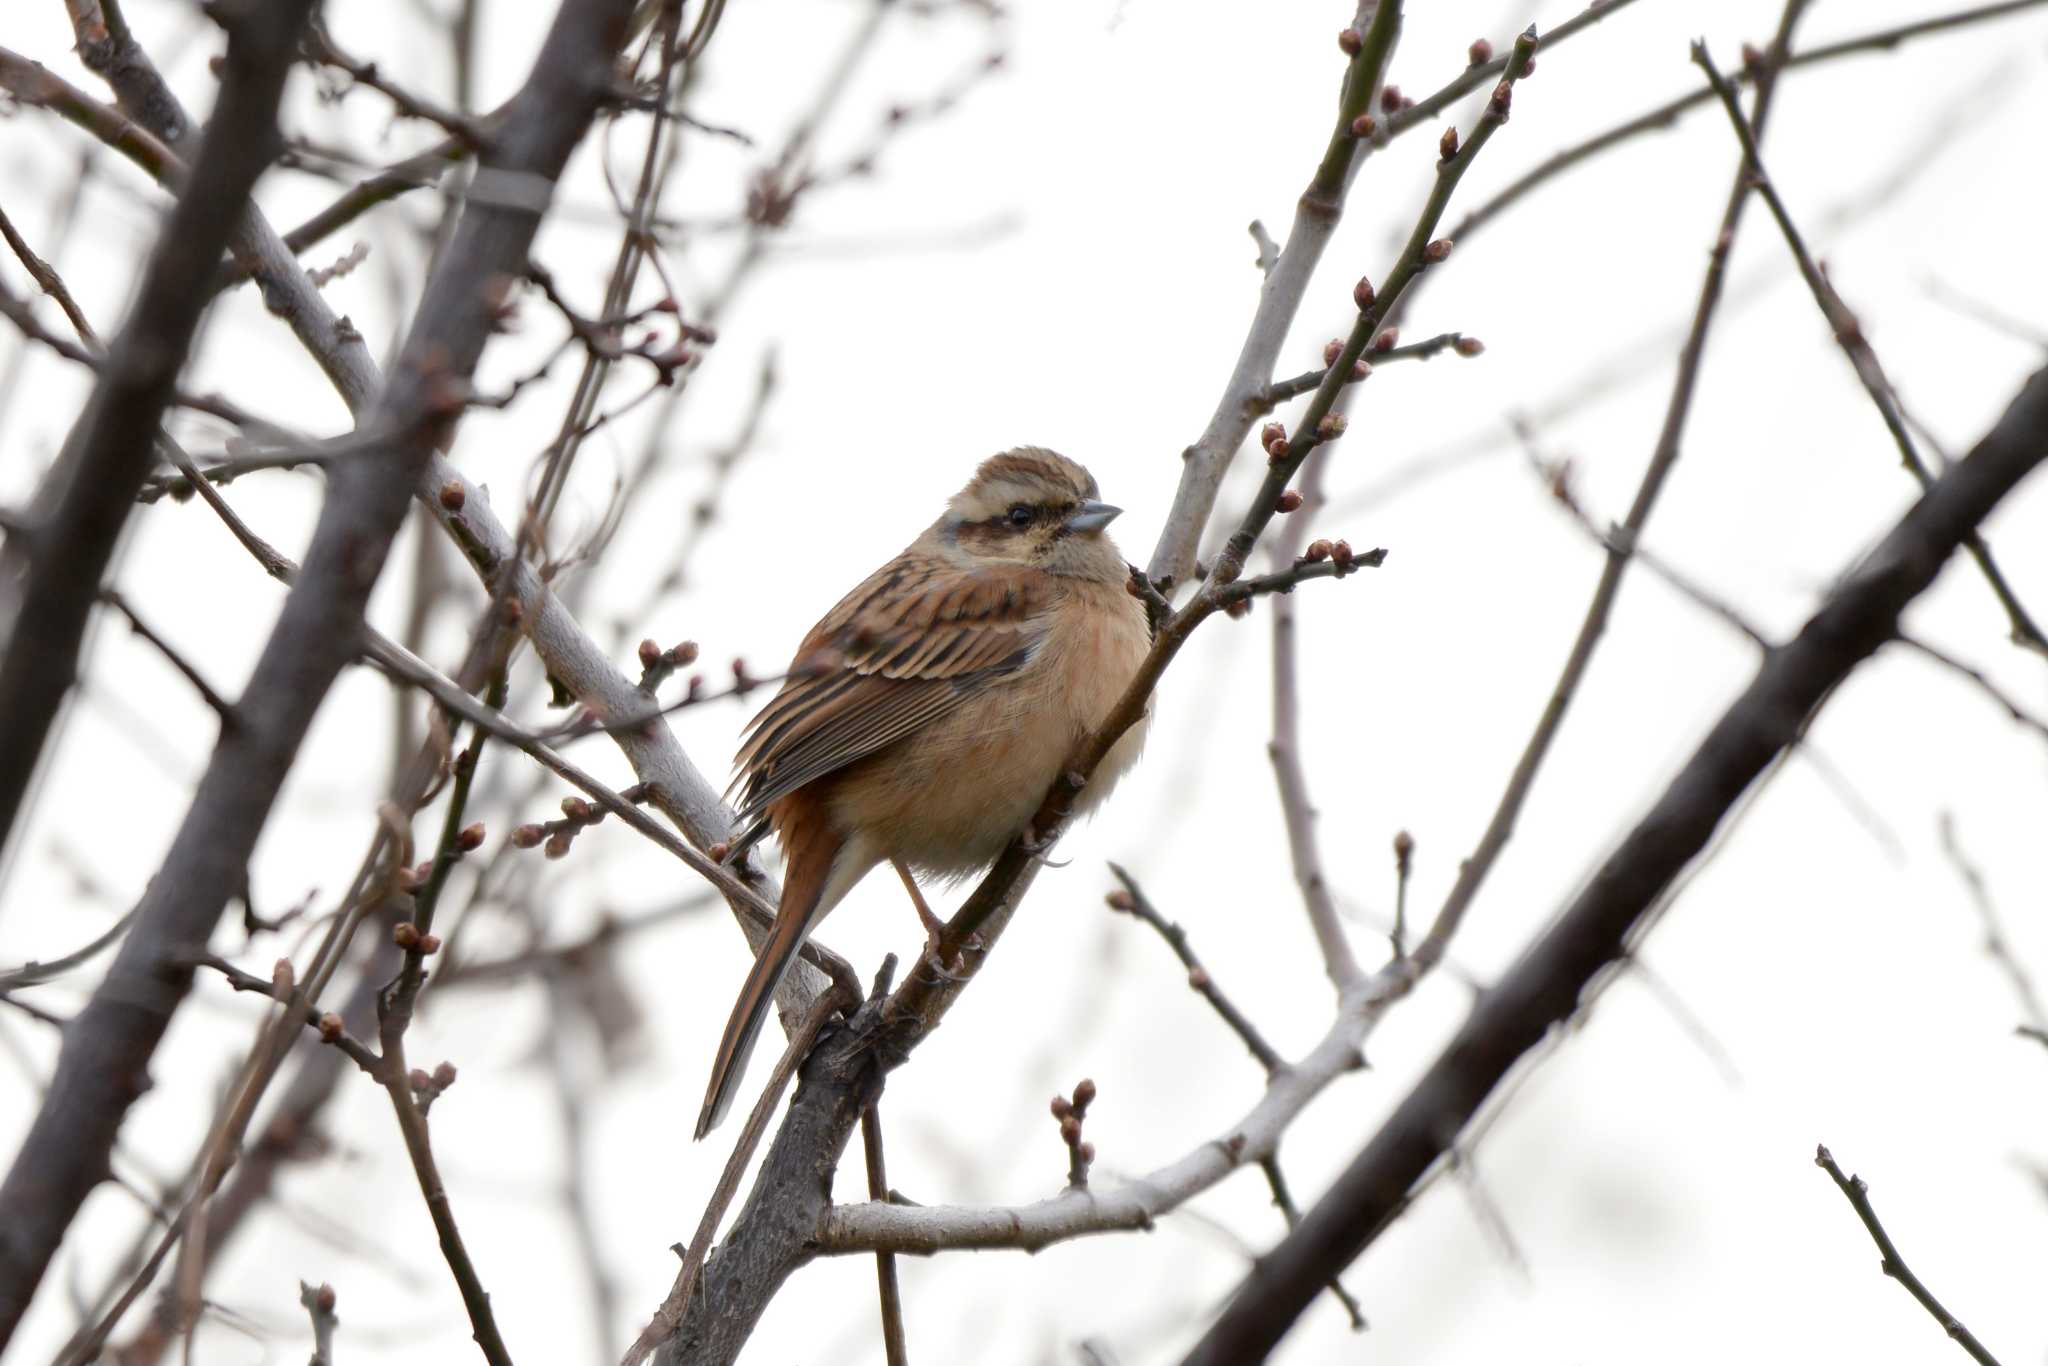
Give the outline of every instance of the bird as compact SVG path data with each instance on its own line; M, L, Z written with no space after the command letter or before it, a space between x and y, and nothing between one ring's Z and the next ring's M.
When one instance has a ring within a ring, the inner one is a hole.
M731 792L741 794L736 835L724 853L731 862L772 829L785 855L784 889L767 939L756 958L721 1037L694 1136L701 1140L725 1117L780 983L818 922L869 872L888 862L901 878L933 944L942 925L918 890L917 875L956 881L987 867L1025 826L1077 748L1106 719L1135 676L1151 644L1150 616L1128 587L1130 570L1105 530L1122 510L1102 501L1096 479L1081 465L1051 450L1025 445L988 457L918 539L840 600L803 638L780 689L743 730ZM1107 753L1072 804L1076 815L1096 806L1138 758L1150 705Z

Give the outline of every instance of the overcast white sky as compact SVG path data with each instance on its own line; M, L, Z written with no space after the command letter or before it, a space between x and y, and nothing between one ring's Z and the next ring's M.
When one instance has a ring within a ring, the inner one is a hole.
M1888 654L1842 689L1793 761L1646 945L1656 985L1630 976L1526 1083L1475 1153L1480 1185L1512 1252L1455 1184L1436 1187L1345 1276L1373 1324L1362 1338L1320 1300L1276 1361L1434 1363L1961 1359L1896 1284L1811 1154L1817 1140L1861 1174L1911 1264L2005 1362L2041 1360L2048 1069L1935 833L1945 810L1986 877L2022 961L2046 971L2043 742L1945 672ZM1028 441L1080 458L1126 513L1115 535L1142 562L1235 354L1259 287L1248 221L1282 230L1328 134L1350 5L1099 1L1023 5L997 30L969 14L892 18L821 141L826 166L866 148L883 108L950 86L995 44L1008 63L947 116L888 141L870 178L819 192L731 308L669 439L673 471L644 494L582 598L593 631L701 640L707 660L772 669L843 588L910 540L986 453ZM1655 440L1676 347L1738 154L1713 107L1545 189L1455 255L1408 317L1410 337L1457 328L1485 339L1485 357L1387 368L1358 393L1317 532L1391 550L1385 569L1300 593L1311 778L1330 870L1372 961L1399 828L1419 842L1411 905L1433 911L1477 837L1557 671L1599 571L1599 552L1550 504L1505 431L1529 413L1597 516L1621 516ZM972 992L888 1090L891 1183L920 1201L1028 1202L1065 1180L1046 1098L1091 1075L1099 1181L1153 1169L1224 1129L1258 1098L1262 1077L1152 936L1102 908L1108 858L1127 864L1283 1052L1319 1038L1333 1009L1292 881L1266 763L1268 615L1207 627L1162 686L1148 758L1094 823L1072 833ZM1989 425L2042 352L1943 300L1947 289L2043 324L2047 12L1795 73L1782 88L1765 149L1773 174L1917 417L1958 454ZM727 1149L687 1141L716 1033L745 969L740 937L708 915L633 939L625 967L649 1019L639 1061L585 1104L592 1193L619 1316L598 1334L555 1188L563 1147L539 990L453 995L421 1019L410 1052L462 1068L433 1122L457 1210L520 1362L609 1361L663 1294ZM1795 628L1833 577L1909 504L1914 489L1758 204L1746 224L1684 449L1647 543L1773 633ZM1453 951L1480 978L1504 967L1660 789L1756 662L1744 639L1637 571L1522 823ZM1174 1362L1280 1223L1250 1171L1141 1235L903 1265L913 1359L981 1363ZM340 1151L292 1173L280 1208L231 1248L209 1291L256 1330L208 1329L208 1362L289 1360L304 1352L295 1280L335 1282L345 1362L446 1363L474 1350L381 1096L351 1077L333 1114ZM135 899L167 844L213 736L208 714L155 655L108 628L0 889L0 963L66 952ZM1773 0L1642 1L1541 60L1449 217L1575 139L1698 84L1686 44L1703 31L1725 68L1776 24ZM251 872L270 909L343 886L369 833L391 753L386 685L356 670L325 706ZM239 687L281 599L199 505L158 504L138 519L113 580L224 689ZM0 118L0 198L109 331L154 223L137 174L103 161L68 237L45 237L80 139L45 115ZM752 0L727 14L694 111L776 146L866 5ZM1289 1137L1283 1157L1304 1204L1321 1191L1460 1019L1469 991L1440 974L1373 1036L1370 1071L1336 1085ZM1435 135L1419 132L1368 163L1281 368L1305 370L1351 317L1350 281L1384 274L1433 169ZM257 1014L206 981L172 1032L123 1140L161 1174L180 1166ZM190 381L321 433L346 426L340 402L252 296L215 316ZM613 823L584 836L563 864L524 863L561 938L692 891L671 859ZM869 1260L804 1269L773 1305L747 1361L879 1363ZM1576 3L1413 3L1392 79L1418 95L1456 74L1471 38L1561 22ZM1981 577L1954 566L1910 622L2044 711L2044 663L2013 648ZM98 1193L8 1363L44 1361L135 1226L131 1199ZM75 374L33 355L0 418L0 500L20 498L59 445L82 392ZM772 349L781 385L679 592L639 609ZM454 457L511 508L561 409L558 390L466 423ZM592 308L614 248L589 147L538 253ZM381 348L419 271L414 242L390 228L347 234L374 254L329 294ZM416 5L330 5L338 38L411 81L445 79ZM2021 598L2048 613L2048 492L2037 479L1986 528ZM666 209L687 221L732 214L756 151L693 138ZM914 940L894 882L872 879L822 936L864 971ZM11 1011L1 1021L0 1150L25 1126L55 1038ZM592 440L557 525L564 541L595 524L645 430L628 421ZM178 0L131 0L134 21L196 103L214 41ZM304 544L319 484L288 473L234 484L236 506L287 550ZM483 105L522 79L548 5L487 4ZM297 128L353 131L382 160L422 142L367 94L321 109L297 78ZM1815 0L1802 47L1937 11L1942 0ZM59 4L12 6L0 39L84 84ZM688 712L678 733L707 773L723 775L743 711ZM671 260L691 308L723 278L733 242L709 234ZM332 192L307 176L272 174L259 196L276 221L295 222ZM537 306L486 370L503 379L554 332ZM374 609L395 624L414 553L406 543ZM623 762L587 743L580 759L624 784ZM627 124L608 153L623 172L641 146ZM497 753L494 780L525 787L524 761ZM466 616L447 615L439 658L452 664ZM91 975L36 998L73 1009ZM1433 478L1381 484L1428 459Z

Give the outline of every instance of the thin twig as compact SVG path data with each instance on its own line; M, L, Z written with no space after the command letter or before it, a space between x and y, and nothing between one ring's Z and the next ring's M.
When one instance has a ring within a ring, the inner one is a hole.
M1518 818L1601 640L1631 557L1610 550L1573 645L1478 844L1462 864L1436 923L1448 929L1456 928L1513 835ZM1680 453L1707 341L1721 299L1727 264L1750 192L1746 168L1738 168L1716 231L1688 334L1682 348L1658 438L1620 532L1631 546L1638 542ZM1776 74L1790 49L1790 37L1807 0L1788 0L1758 80L1753 123L1759 130L1764 126L1776 86ZM1417 946L1417 955L1440 954L1443 945L1430 936Z
M1285 1224L1291 1231L1300 1221L1300 1212L1287 1183L1276 1152L1261 1159L1260 1166L1268 1184L1274 1204L1282 1213ZM1353 1331L1365 1331L1369 1326L1358 1301L1342 1284L1340 1279L1334 1275L1326 1282L1330 1292L1348 1314Z
M1275 433L1265 442L1269 458L1267 472L1245 515L1224 545L1211 576L1211 591L1235 581L1297 472L1312 452L1340 435L1345 426L1335 404L1361 359L1410 285L1451 254L1453 243L1437 236L1438 226L1462 177L1509 117L1514 87L1532 69L1539 41L1533 26L1517 37L1501 78L1469 133L1461 139L1454 128L1446 132L1432 187L1404 245L1378 288L1361 278L1352 293L1359 312L1351 330L1291 433ZM1393 0L1385 0L1381 10L1393 7Z
M444 965L434 980L437 995L456 988L510 981L528 977L546 977L576 969L578 965L630 935L669 924L677 918L704 913L720 902L712 892L696 892L649 912L625 918L602 914L595 929L571 942L550 946L545 945L478 961L464 960Z
M490 1366L511 1366L511 1358L491 1310L489 1300L456 1223L451 1201L434 1156L425 1114L413 1092L411 1074L406 1067L402 1041L387 1037L381 1079L392 1103L417 1181L436 1231L442 1252L456 1281L470 1319L473 1337Z
M1398 960L1407 955L1407 903L1412 871L1415 842L1413 837L1406 829L1396 832L1392 845L1395 862L1395 910L1389 936L1392 955Z
M104 348L82 310L54 268L31 249L4 211L0 209L0 234L34 280L39 288L59 305L88 349L96 352Z
M1475 1220L1494 1243L1499 1254L1526 1279L1531 1275L1530 1265L1503 1213L1479 1175L1468 1144L1460 1143L1449 1152L1448 1170L1466 1199Z
M118 611L127 621L132 631L155 649L188 683L225 726L237 724L235 707L213 687L187 658L145 622L121 593L109 586L99 591L100 601Z
M24 103L45 108L81 128L168 186L183 181L187 168L184 161L161 140L119 110L99 102L36 62L8 49L0 47L0 88Z
M1858 320L1813 258L1762 162L1760 148L1749 120L1744 117L1734 88L1713 63L1704 41L1693 42L1692 60L1700 66L1726 111L1743 151L1756 191L1761 195L1778 225L1802 277L1898 449L1901 461L1923 492L1935 478L1914 445L1892 387ZM2008 617L2013 642L2048 656L2048 638L2018 600L1980 533L1973 533L1964 544Z
M1685 114L1714 100L1711 89L1694 89L1564 149L1527 171L1470 212L1453 231L1452 236L1462 242L1539 186L1611 148L1647 132L1671 128ZM1782 63L1742 69L1734 78L1739 83L1757 82L1762 78L1775 79L1778 72L1869 53L1887 52L1910 40L2009 16L2048 3L2044 0L2001 0L1854 36L1787 55Z
M879 1249L875 1254L878 1284L879 1308L887 1366L909 1366L900 1287L894 1253ZM887 1200L888 1191L882 1132L877 1102L863 1112L861 1122L868 1193L871 1200Z
M1461 98L1500 76L1508 70L1512 55L1506 55L1473 64L1433 94L1409 104L1389 116L1373 137L1377 147L1430 120ZM1592 0L1580 13L1554 27L1543 35L1546 47L1552 48L1627 7L1633 0Z
M1372 368L1407 359L1426 360L1447 349L1454 349L1462 356L1476 356L1484 349L1461 332L1446 332L1419 342L1380 348L1376 345L1366 354L1365 363ZM1329 374L1329 367L1322 367L1270 384L1253 401L1255 415L1262 415L1288 400L1318 388ZM1355 371L1346 384L1359 382L1370 374L1369 368L1364 375Z
M1919 637L1902 632L1897 642L1969 683L2006 713L2012 720L2048 739L2048 720L2022 706L2019 701L1981 670Z
M682 6L665 4L648 39L659 47L658 103L648 132L637 187L630 207L621 204L625 221L599 316L608 318L624 313L641 266L648 258L653 242L647 230L672 159L663 156L664 134L669 131L668 98L682 66L678 29ZM551 518L586 433L590 429L612 360L597 348L586 348L585 362L572 393L562 425L548 450L518 538L521 544L535 543ZM712 5L700 17L700 23L715 22Z
M371 1077L377 1076L382 1061L373 1049L338 1026L338 1017L332 1020L313 1003L305 1001L296 1011L303 1023L317 1034L323 1043L329 1043ZM238 993L249 992L273 998L273 982L243 970L216 954L209 952L194 956L193 964L219 973L232 989Z
M1186 969L1189 986L1198 992L1241 1040L1269 1075L1287 1066L1284 1059L1263 1037L1257 1028L1224 993L1194 953L1184 928L1164 917L1125 868L1113 862L1108 867L1122 885L1123 895L1112 894L1108 900L1111 907L1129 914L1151 926L1167 944Z
M2014 952L1981 871L1967 856L1959 844L1952 812L1942 811L1937 820L1938 837L1943 851L1961 880L1983 924L1985 933L1984 950L2009 981L2024 1017L2021 1031L2031 1030L2037 1035L2048 1035L2048 1011L2030 974Z
M307 1366L336 1366L333 1350L333 1340L339 1322L335 1312L337 1296L332 1286L324 1283L317 1287L305 1282L300 1283L300 1305L308 1311L314 1338L314 1348Z
M1997 1366L1997 1360L1954 1315L1944 1308L1931 1292L1906 1265L1879 1219L1869 1199L1867 1185L1860 1176L1845 1176L1824 1144L1816 1147L1815 1164L1825 1170L1851 1205L1881 1253L1881 1268L1884 1274L1898 1281L1957 1344L1982 1366Z
M0 994L47 982L88 961L116 941L127 928L134 913L132 909L122 915L104 932L77 950L48 961L31 960L16 968L0 971Z
M1267 272L1264 287L1226 387L1201 435L1184 453L1184 472L1147 570L1148 579L1169 593L1193 573L1198 544L1209 522L1222 482L1258 415L1252 408L1272 380L1276 361L1323 253L1336 230L1351 183L1369 145L1354 128L1370 107L1399 37L1403 0L1384 0L1372 7L1371 21L1356 45L1341 86L1337 117L1323 155L1299 202L1280 255ZM1350 375L1355 354L1342 362L1339 374Z
M381 72L375 62L363 62L349 56L333 42L324 24L316 20L307 27L304 48L313 61L344 73L356 84L377 91L389 100L399 115L435 124L466 149L474 152L484 146L485 131L475 121L395 82Z
M1291 594L1276 597L1272 606L1272 722L1268 750L1289 850L1290 865L1323 960L1325 972L1340 994L1363 976L1332 896L1316 832L1317 811L1310 793L1302 751L1301 707L1296 617ZM1323 481L1329 462L1320 459L1306 469L1299 492L1301 503L1275 538L1270 553L1275 564L1285 566L1302 552L1312 518L1324 507Z
M1617 844L1566 907L1484 995L1418 1081L1291 1235L1265 1257L1184 1361L1184 1366L1219 1366L1263 1359L1335 1268L1347 1265L1383 1234L1508 1073L1579 1010L1587 988L1630 950L1668 891L1845 680L1890 639L1901 613L1927 590L1964 537L2048 457L2048 369L2035 374L1984 437L1851 566L1797 635L1764 659L1750 683L1725 709L1649 810Z

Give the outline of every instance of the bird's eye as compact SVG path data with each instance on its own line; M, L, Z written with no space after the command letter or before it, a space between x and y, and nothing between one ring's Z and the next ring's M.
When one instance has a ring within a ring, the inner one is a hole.
M1021 529L1030 525L1034 518L1033 509L1028 505L1020 503L1010 507L1006 514L1006 519L1012 527Z

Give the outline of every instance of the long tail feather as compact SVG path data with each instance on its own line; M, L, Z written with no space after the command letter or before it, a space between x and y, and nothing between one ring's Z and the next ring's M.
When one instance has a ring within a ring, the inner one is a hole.
M721 1038L694 1138L701 1140L726 1117L761 1031L773 1007L774 997L808 936L846 888L830 886L840 850L838 840L795 840L782 898L769 937L754 961Z

